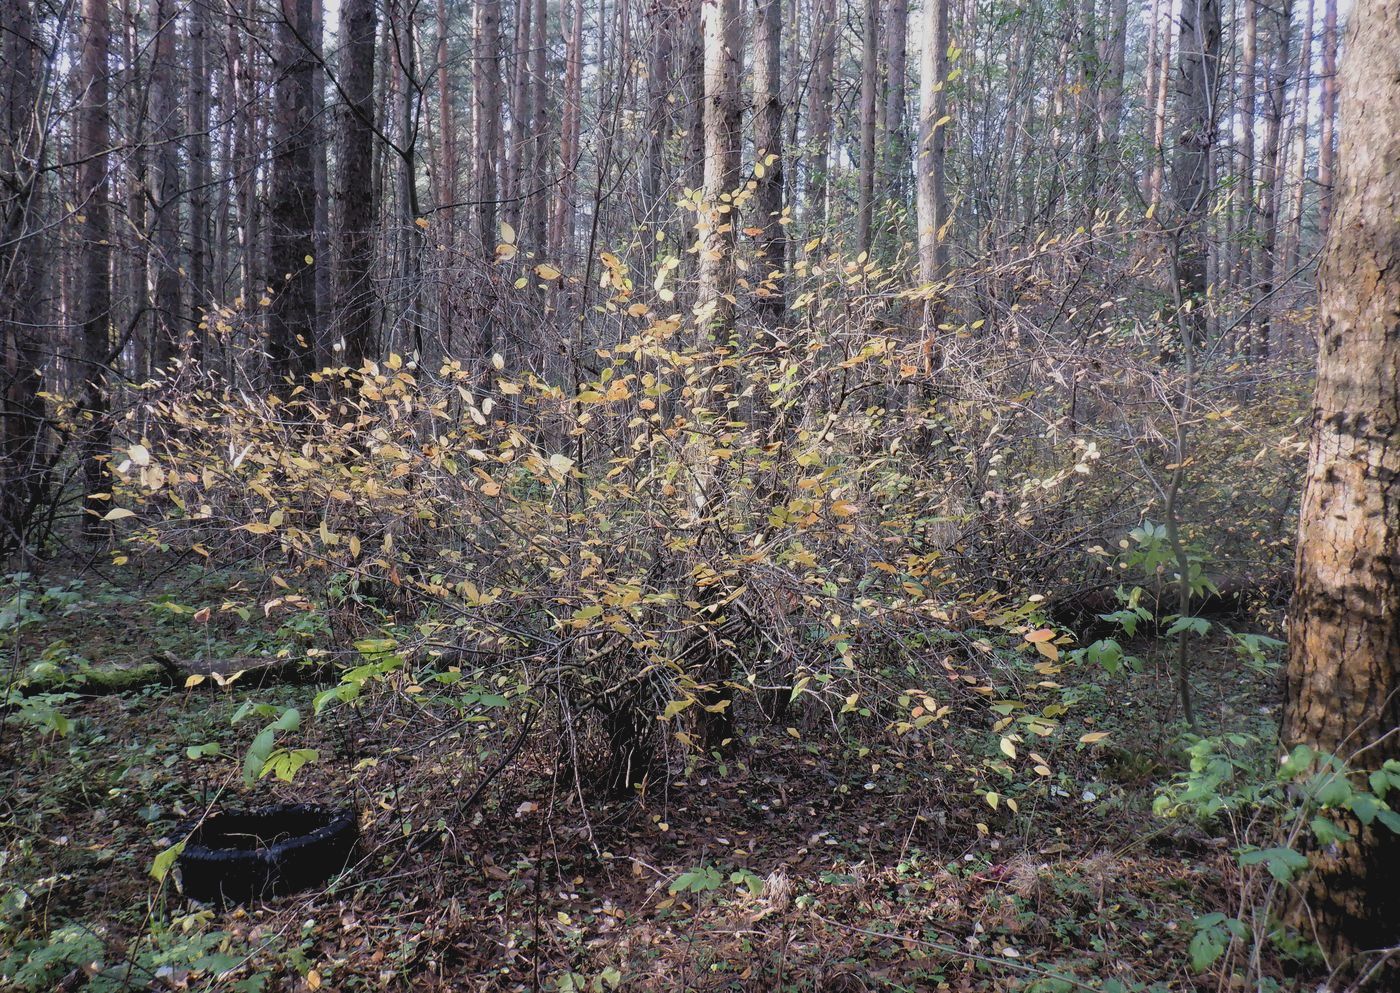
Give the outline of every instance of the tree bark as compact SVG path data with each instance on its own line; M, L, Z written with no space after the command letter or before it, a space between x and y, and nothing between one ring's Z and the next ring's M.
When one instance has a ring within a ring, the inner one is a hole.
M1299 61L1299 77L1295 92L1295 115L1296 141L1293 157L1292 206L1289 222L1288 247L1286 270L1291 271L1297 268L1302 253L1303 221L1306 202L1307 178L1307 158L1311 113L1312 42L1315 23L1315 0L1307 0L1307 10L1302 37L1302 48Z
M821 232L827 224L828 200L828 176L832 123L832 103L834 95L834 68L838 25L835 0L814 0L816 19L812 32L813 65L808 97L808 124L805 154L808 158L806 173L806 209L809 228L814 232Z
M857 251L868 255L871 250L875 193L876 159L876 100L879 81L878 51L879 15L879 0L863 0L863 29L859 116L861 140L857 227Z
M187 319L194 329L190 347L193 358L201 358L209 327L208 315L213 297L212 276L215 236L212 229L211 198L212 189L210 164L212 124L210 117L210 14L207 4L195 3L189 11L188 34L190 53L189 101L190 121L187 144L189 166L190 232L189 247L190 269L190 305Z
M883 175L880 192L882 199L894 206L890 227L893 245L897 249L903 227L901 220L905 214L909 192L910 166L910 142L906 103L908 18L909 8L908 0L889 0L886 24L885 92L883 154Z
M1289 745L1305 744L1347 760L1354 769L1374 769L1400 752L1400 578L1396 552L1400 545L1400 332L1400 14L1399 0L1359 0L1351 13L1343 71L1342 154L1335 190L1335 211L1319 276L1321 332L1309 464L1301 508L1283 734ZM1356 840L1314 852L1312 873L1301 889L1320 944L1334 956L1396 944L1400 937L1400 836L1381 827L1356 831Z
M1321 44L1322 49L1319 142L1317 181L1319 189L1319 227L1321 235L1325 238L1329 229L1332 213L1333 178L1335 163L1335 127L1337 116L1337 54L1338 48L1337 25L1337 0L1324 0L1324 23Z
M1272 303L1271 296L1279 274L1278 253L1279 208L1283 193L1281 168L1284 110L1288 80L1291 69L1291 34L1292 0L1281 0L1275 15L1275 43L1271 62L1267 95L1265 145L1259 176L1261 198L1259 251L1256 267L1259 283L1259 320L1253 340L1253 354L1258 359L1267 359L1270 348Z
M306 48L312 36L312 0L281 0L275 49L274 98L276 103L272 141L269 278L273 290L268 319L268 349L275 381L307 375L314 369L315 317L314 251L315 208L311 110L314 62Z
M704 43L704 186L700 222L702 244L700 252L698 306L711 309L703 327L720 344L728 343L735 317L737 216L732 199L740 185L739 174L742 141L741 122L742 108L739 85L742 56L742 22L738 0L716 0L704 3L701 12Z
M40 198L44 141L40 125L37 82L44 62L30 0L13 0L0 9L0 112L0 560L31 543L28 526L46 491L43 437L47 424L45 405L39 394L43 385L41 339L44 318L39 302L40 269L47 256L48 241L35 214Z
M342 85L345 102L340 115L341 147L337 158L338 172L336 186L339 256L336 272L337 334L344 349L343 362L355 370L377 353L375 303L372 280L374 253L374 233L378 218L378 191L373 182L373 151L375 147L374 109L377 18L376 0L348 0L342 10Z
M475 28L474 40L473 85L476 167L476 241L483 258L492 258L498 240L497 207L499 184L497 156L501 125L500 106L500 0L476 0L474 8Z
M172 0L155 0L152 17L153 42L149 93L155 149L151 164L154 223L151 232L152 264L155 274L152 353L155 370L163 370L179 351L184 335L186 315L181 302L180 212L182 189L179 161L179 147L182 130L174 77L177 27L176 18L177 4Z
M931 354L941 307L931 288L945 278L946 250L942 240L949 219L945 184L946 132L946 82L948 74L948 0L927 0L924 11L924 33L921 59L919 140L916 161L919 279L932 295L925 301L923 323L923 345L926 361Z
M78 76L78 92L83 96L78 109L76 153L80 163L77 180L81 209L78 288L76 307L82 342L79 409L84 423L80 447L84 489L84 532L90 540L102 540L109 532L102 519L109 509L110 475L108 468L109 429L107 424L109 356L111 345L111 298L110 265L112 231L109 198L110 109L109 104L109 40L111 29L108 0L83 0L83 34Z
M1172 173L1176 274L1182 304L1187 308L1183 316L1187 348L1198 348L1205 342L1207 290L1206 266L1209 244L1208 223L1212 184L1211 166L1216 140L1216 105L1221 29L1219 0L1184 0L1180 18L1179 61L1177 88L1177 144Z
M754 199L755 226L761 230L755 245L759 282L754 294L755 308L771 326L782 322L785 310L784 268L786 256L786 238L782 222L784 191L783 107L781 81L781 55L782 0L756 0L754 92L755 105L754 132L756 187Z

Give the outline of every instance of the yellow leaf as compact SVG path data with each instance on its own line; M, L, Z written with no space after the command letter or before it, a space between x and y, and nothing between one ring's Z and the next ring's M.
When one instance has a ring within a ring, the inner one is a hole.
M515 244L517 235L515 230L512 225L506 222L500 222L500 234L502 242L511 245Z
M134 444L128 448L128 455L131 461L135 466L142 467L149 465L150 461L150 454L148 449L144 446L140 444Z
M321 976L317 970L311 969L306 976L307 985L309 990L314 991L318 990L321 985Z
M1079 738L1079 742L1085 744L1094 744L1108 737L1107 732L1094 732L1083 735Z
M857 513L858 509L857 505L844 500L835 500L831 505L832 512L836 517L845 518L851 516Z
M198 685L204 681L206 677L201 674L192 674L187 677L184 683L184 688L191 688Z
M542 279L549 281L559 279L562 275L559 270L550 265L541 263L535 267L536 274Z
M115 508L107 513L102 519L105 521L111 521L134 517L136 516L134 512L128 509L122 508Z
M1002 753L1013 760L1017 758L1017 751L1013 742L1007 737L1000 738L1000 749Z
M1025 636L1025 641L1033 643L1039 643L1049 641L1055 637L1055 632L1047 628L1031 632Z
M994 792L988 792L985 796L986 801L993 809L997 809L1000 799L999 793Z
M425 230L429 227L430 223L428 219L424 217L419 217L414 222L417 227Z

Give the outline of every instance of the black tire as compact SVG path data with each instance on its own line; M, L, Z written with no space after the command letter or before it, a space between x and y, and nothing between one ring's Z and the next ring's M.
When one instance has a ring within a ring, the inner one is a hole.
M350 859L359 836L357 813L352 809L303 804L281 804L242 811L220 811L181 828L178 836L188 838L178 860L183 891L187 897L219 905L266 898L317 886L342 871Z

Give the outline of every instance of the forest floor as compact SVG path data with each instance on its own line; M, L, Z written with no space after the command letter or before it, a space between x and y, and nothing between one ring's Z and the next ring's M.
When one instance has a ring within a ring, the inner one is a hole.
M753 728L723 760L692 759L634 801L608 804L555 771L557 742L537 735L469 813L457 809L513 737L436 715L402 691L304 722L295 743L319 753L289 784L263 779L253 796L354 803L361 810L362 846L352 867L328 888L222 912L188 903L148 873L180 821L222 797L240 801L239 762L190 758L190 747L213 743L239 757L251 732L232 715L248 699L310 710L313 686L146 687L113 694L53 698L69 725L64 736L11 720L0 733L0 985L21 989L435 990L956 991L1183 990L1220 988L1220 971L1192 971L1193 920L1211 911L1236 912L1240 883L1232 836L1221 827L1153 815L1156 790L1187 762L1165 649L1143 641L1141 673L1077 673L1076 723L1107 735L1101 745L1057 751L1051 783L1013 811L970 788L963 759L987 748L987 722L934 742L819 726ZM181 657L297 651L327 634L310 612L192 624L197 607L238 598L238 585L192 593L176 571L164 596L92 582L55 584L21 604L12 585L0 591L10 655L80 673L95 664L145 664L158 649ZM1203 724L1215 733L1240 733L1269 753L1278 706L1275 682L1242 667L1224 646L1203 640L1192 659ZM1290 990L1289 965L1272 952L1265 968Z

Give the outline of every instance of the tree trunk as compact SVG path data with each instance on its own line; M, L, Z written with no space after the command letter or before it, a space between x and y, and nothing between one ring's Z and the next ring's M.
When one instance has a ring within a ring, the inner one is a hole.
M890 0L886 22L886 81L884 117L883 166L880 194L882 200L891 205L890 234L893 248L898 248L903 227L901 220L905 216L909 187L910 152L905 90L907 79L908 0Z
M475 169L477 210L476 215L476 242L483 258L491 258L500 236L497 227L498 171L498 144L500 140L500 0L476 0L474 8L475 30L474 40L473 85L476 164Z
M857 251L868 255L872 247L872 234L874 210L876 166L876 100L879 81L878 52L879 17L879 0L863 0L863 30L859 117L861 140L857 228Z
M832 123L832 104L834 93L834 67L838 25L835 0L814 0L816 19L812 32L813 63L808 102L808 124L805 154L809 157L806 172L806 207L809 230L819 234L827 225L828 176Z
M549 81L547 73L547 40L549 36L548 11L545 0L533 0L532 35L530 58L532 129L530 137L529 170L530 184L528 204L523 203L521 209L527 213L525 246L537 253L546 250L548 198L546 194L550 172L550 151L547 138L550 132Z
M702 325L719 344L727 344L734 326L736 278L736 229L738 221L731 199L740 187L739 173L742 144L741 120L742 108L739 84L742 55L742 20L738 0L716 0L702 4L704 51L704 186L700 220L702 246L700 251L698 305L710 310Z
M1335 160L1335 127L1337 115L1337 0L1324 0L1324 24L1321 42L1322 51L1319 141L1317 180L1319 191L1319 227L1321 235L1325 238L1329 229L1332 212L1332 197Z
M1240 136L1234 213L1236 218L1235 234L1237 239L1239 263L1236 271L1230 274L1233 284L1241 290L1241 304L1247 308L1254 295L1253 249L1256 218L1255 203L1255 127L1257 63L1258 7L1256 0L1241 0L1244 6L1244 20L1240 59L1240 96L1239 100ZM1244 339L1250 341L1252 320L1251 316L1244 325Z
M507 175L509 196L503 212L506 221L519 233L523 196L525 192L533 113L530 101L531 95L529 65L533 10L532 0L517 0L515 7L515 20L514 62L511 89L511 131L508 149Z
M1302 49L1299 61L1299 77L1295 92L1296 143L1293 155L1292 204L1287 241L1288 250L1285 268L1290 272L1298 267L1302 252L1303 222L1306 201L1308 136L1310 127L1311 107L1312 39L1315 22L1315 0L1307 0L1307 10L1302 38Z
M163 371L179 350L184 336L186 315L181 304L180 205L182 190L179 161L179 147L182 130L175 82L176 18L177 4L172 0L154 0L152 29L154 33L149 93L155 151L151 163L154 222L150 239L155 280L152 353L154 369Z
M1359 0L1351 12L1343 77L1342 155L1335 190L1335 212L1319 277L1321 331L1309 467L1302 499L1283 734L1289 745L1305 744L1347 760L1354 769L1375 769L1400 752L1400 572L1396 566L1400 526L1400 338L1400 269L1395 248L1400 242L1400 1ZM1312 873L1301 889L1320 944L1335 957L1400 941L1400 836L1383 828L1353 828L1357 840L1314 852Z
M771 326L781 323L785 310L785 288L783 274L786 256L786 238L782 222L784 191L783 124L784 110L781 85L781 54L782 0L756 0L754 52L754 97L755 101L754 144L756 159L755 226L761 230L755 244L759 281L754 296L755 308Z
M572 252L575 230L575 203L582 106L583 19L584 15L583 0L574 0L567 28L564 88L564 104L562 112L560 150L560 181L555 207L553 230L550 240L550 254L561 261L566 252Z
M111 146L109 98L109 39L111 30L108 0L83 0L83 34L77 91L82 95L77 124L78 191L83 219L80 223L79 271L76 310L82 338L79 409L85 421L80 447L84 489L84 532L90 539L101 540L109 531L102 519L110 508L110 474L107 467L109 429L107 425L109 354L111 347L111 299L110 264L112 231L109 200L109 151Z
M40 268L47 258L48 241L35 214L39 200L44 141L36 106L37 84L44 62L30 0L13 0L0 9L0 118L0 561L31 544L28 525L43 498L46 489L43 439L46 422L45 406L40 396L43 381L41 339L44 318L39 303Z
M375 303L372 281L375 230L378 210L378 191L373 182L373 151L375 147L374 109L377 15L375 0L347 0L342 10L342 83L345 103L340 112L342 144L337 158L338 172L336 187L339 257L336 273L336 310L338 325L336 332L344 349L343 362L355 370L377 353Z
M273 291L268 317L268 349L275 381L308 375L314 367L315 316L314 253L315 211L311 108L314 64L302 40L312 38L312 0L282 0L275 47L274 96L276 103L272 141L269 278Z
M948 207L945 186L946 128L946 83L948 72L948 0L927 0L924 12L923 48L921 57L919 142L916 161L919 279L932 295L925 301L923 323L923 345L926 362L932 353L941 307L931 288L945 277L946 253L943 238L948 220Z
M1270 348L1272 302L1271 297L1279 272L1277 252L1280 204L1283 191L1281 161L1284 109L1288 79L1291 68L1291 32L1292 0L1281 0L1279 9L1275 13L1275 44L1271 65L1267 95L1265 144L1259 177L1262 202L1258 261L1255 267L1259 282L1259 321L1253 341L1253 351L1256 358L1267 359Z
M196 358L201 357L209 328L208 316L213 298L212 276L213 250L216 240L212 229L211 204L212 189L210 163L212 123L210 117L210 13L206 4L194 4L189 11L188 35L190 51L189 105L191 123L188 129L188 147L190 202L190 304L188 320L195 329L190 352Z
M1167 18L1165 28L1161 28L1160 54L1154 88L1155 94L1153 105L1153 156L1148 200L1151 208L1160 207L1165 185L1166 141L1166 125L1168 113L1168 97L1171 74L1173 44L1175 36L1175 9L1177 0L1165 0Z
M1215 104L1221 30L1219 0L1185 0L1180 18L1179 75L1177 86L1177 144L1172 173L1176 275L1182 304L1187 308L1183 316L1186 340L1182 347L1196 349L1205 342L1207 291L1206 265L1209 245L1208 222L1212 183L1212 161L1216 138Z

